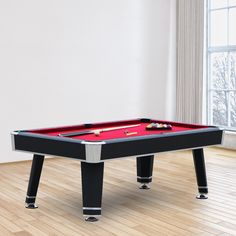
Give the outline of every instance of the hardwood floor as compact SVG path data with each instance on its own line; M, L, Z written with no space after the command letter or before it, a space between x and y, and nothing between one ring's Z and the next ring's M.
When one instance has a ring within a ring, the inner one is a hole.
M194 198L197 190L192 156L190 151L175 152L159 154L155 159L153 183L150 190L141 190L137 188L135 158L119 159L105 162L105 169L102 216L98 222L94 223L85 222L82 215L82 205L80 167L80 162L72 159L61 158L45 159L37 201L39 208L35 210L24 209L24 203L31 162L23 162L4 164L0 164L0 235L7 236L7 235L24 236L66 235L70 236L77 235L102 235L141 236L148 235L152 236L161 235L236 235L236 152L217 148L209 148L205 151L209 190L209 200L198 200Z

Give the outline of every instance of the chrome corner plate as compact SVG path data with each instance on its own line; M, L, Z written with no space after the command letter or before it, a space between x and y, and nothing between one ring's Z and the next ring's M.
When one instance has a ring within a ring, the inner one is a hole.
M95 142L83 141L80 143L85 145L86 162L92 163L96 163L101 162L101 155L102 145L106 143L102 141L103 142Z
M19 132L15 131L11 133L11 139L12 149L13 151L16 150L15 147L15 135L19 134L17 133Z

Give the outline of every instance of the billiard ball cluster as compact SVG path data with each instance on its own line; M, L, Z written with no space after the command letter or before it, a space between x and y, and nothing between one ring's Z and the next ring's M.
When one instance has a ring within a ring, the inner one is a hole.
M156 123L152 123L146 126L146 130L168 130L172 129L172 126L170 124Z

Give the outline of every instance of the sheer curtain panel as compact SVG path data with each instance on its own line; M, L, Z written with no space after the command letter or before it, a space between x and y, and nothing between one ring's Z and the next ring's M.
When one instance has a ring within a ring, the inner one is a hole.
M198 123L202 123L202 118L203 86L203 66L204 44L204 0L178 0L177 3L177 68L177 74L176 109L177 120L183 122Z

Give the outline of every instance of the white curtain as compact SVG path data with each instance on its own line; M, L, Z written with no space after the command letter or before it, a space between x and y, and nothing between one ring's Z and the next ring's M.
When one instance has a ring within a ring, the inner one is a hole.
M182 122L197 123L202 123L202 114L203 106L202 108L203 96L203 71L204 29L204 0L177 0L177 69L177 99L176 110L177 120Z

